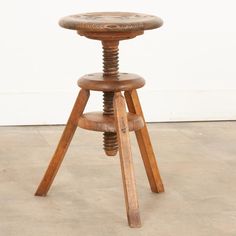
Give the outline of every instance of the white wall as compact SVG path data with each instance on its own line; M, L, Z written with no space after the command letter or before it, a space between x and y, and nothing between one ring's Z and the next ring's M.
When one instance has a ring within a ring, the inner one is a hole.
M65 123L78 91L76 83L78 78L83 74L100 71L102 67L101 60L101 46L99 42L80 37L75 32L60 28L57 23L59 18L69 14L94 11L130 11L154 14L163 18L165 23L162 28L147 32L143 35L132 40L121 42L120 49L120 71L137 73L145 77L147 84L140 92L143 106L148 121L167 121L236 119L236 3L232 0L197 0L157 0L149 1L145 0L135 1L121 0L117 1L113 0L86 1L46 0L37 1L27 0L9 0L0 2L0 118L0 125L43 124L54 124ZM92 94L89 105L87 110L97 110L101 108L100 94Z

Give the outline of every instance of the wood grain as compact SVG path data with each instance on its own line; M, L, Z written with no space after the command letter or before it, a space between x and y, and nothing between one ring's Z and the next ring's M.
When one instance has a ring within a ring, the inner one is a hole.
M45 196L47 193L56 175L63 160L70 143L72 139L76 129L78 126L78 122L79 118L83 112L89 98L89 91L87 90L81 89L78 96L76 100L70 116L66 126L60 140L56 150L49 165L43 178L35 194L37 196Z
M129 134L127 118L125 106L125 100L123 96L122 96L120 92L116 92L114 98L115 121L119 146L119 151L121 168L123 183L124 191L126 206L128 222L130 227L141 227L141 222L139 212L138 197L137 199L136 186L134 172L132 158L130 141Z
M158 168L157 162L155 156L152 146L148 131L146 124L144 124L143 128L135 132L137 140L140 150L144 165L151 189L154 192L164 192L164 188ZM136 89L131 91L129 91L125 92L125 96L127 104L129 111L135 114L142 116L145 123L145 121L140 103Z
M145 80L141 77L139 75L127 73L119 73L116 80L112 79L108 79L111 77L107 76L103 76L105 75L102 73L94 73L92 74L88 74L81 77L78 81L78 86L85 89L97 91L103 91L107 92L116 91L126 91L140 88L144 86L145 84Z
M140 13L124 12L92 12L90 13L85 13L67 16L62 18L59 22L60 26L69 29L86 32L128 32L154 29L160 27L163 23L162 19L156 16L145 14Z
M114 115L105 115L101 112L87 112L89 113L84 113L80 118L78 124L79 127L85 129L94 131L105 132L116 132L115 121ZM144 122L142 117L132 113L128 112L127 114L128 124L129 131L134 131L140 129L144 126Z

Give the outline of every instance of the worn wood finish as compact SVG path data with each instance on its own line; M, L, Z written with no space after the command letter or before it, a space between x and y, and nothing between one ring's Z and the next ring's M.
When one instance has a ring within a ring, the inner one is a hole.
M130 112L134 113L143 117L144 122L144 126L142 129L138 130L135 132L138 143L147 175L150 185L152 191L155 192L164 192L164 188L158 168L157 162L155 156L152 146L148 131L144 118L138 95L136 90L131 90L133 91L129 91L125 92L125 96L128 108Z
M92 13L86 13L68 16L63 18L59 21L60 26L69 29L76 30L80 36L84 36L88 38L96 40L109 41L117 41L130 39L143 34L145 30L155 29L162 26L163 22L161 18L151 15L143 14L139 13L121 12L94 12Z
M113 133L116 132L114 115L105 115L101 112L91 112L87 113L84 113L80 118L78 124L79 127L85 129L94 131L105 132L109 132ZM129 131L135 131L140 129L144 126L144 122L142 117L138 115L129 112L127 113L128 125Z
M125 100L123 96L122 96L120 92L116 92L114 98L115 121L118 139L119 147L119 151L121 168L123 183L124 191L126 206L128 222L131 227L140 227L141 225L140 217L139 212L138 198L137 197L135 179L132 159L130 142L128 125L127 116L125 105Z
M141 77L139 75L127 73L119 73L116 80L112 79L109 79L109 76L105 77L102 73L95 73L91 74L88 74L81 77L78 81L78 86L85 89L97 91L103 91L107 92L116 91L128 91L133 89L137 89L143 87L145 84L145 80Z
M163 22L160 18L156 16L139 13L123 12L93 12L91 13L86 13L67 16L62 18L59 22L60 26L69 29L85 32L106 32L104 33L111 32L128 32L141 31L153 29L157 28L162 26Z
M81 89L73 108L70 116L66 126L60 140L56 150L51 161L43 178L35 194L37 196L45 196L47 193L54 179L63 160L70 143L77 127L79 118L83 112L89 98L89 91L87 90Z

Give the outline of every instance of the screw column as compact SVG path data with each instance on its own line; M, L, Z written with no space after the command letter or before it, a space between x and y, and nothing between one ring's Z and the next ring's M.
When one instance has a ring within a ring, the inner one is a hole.
M119 41L112 41L108 40L110 41L102 41L103 49L103 75L104 79L111 80L118 80L118 76L119 64L118 66L119 59L118 50ZM117 137L116 133L108 132L104 132L103 135L103 140L104 150L107 156L115 156L118 150L118 146ZM106 115L114 115L113 101L114 93L115 92L103 92L103 114Z

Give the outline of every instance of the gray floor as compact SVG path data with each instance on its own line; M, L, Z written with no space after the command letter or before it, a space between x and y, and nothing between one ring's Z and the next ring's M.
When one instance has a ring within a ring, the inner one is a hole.
M130 229L127 225L120 170L118 157L112 158L106 157L102 150L101 134L78 129L65 160L47 197L34 197L33 195L58 141L63 128L58 126L40 127L0 127L0 236L22 235L26 236L31 235L49 236L60 235L67 236L80 235L87 236L91 235L148 236L236 236L236 122L203 122L201 123L166 123L150 124L149 128L155 151L158 155L159 165L166 189L166 193L154 194L150 191L134 135L131 135L140 208L143 227L139 229Z

